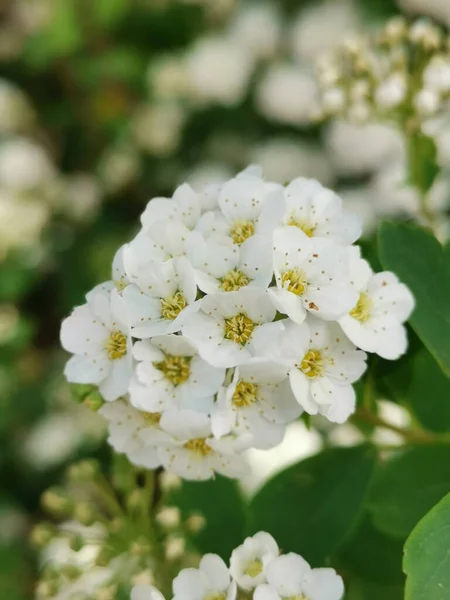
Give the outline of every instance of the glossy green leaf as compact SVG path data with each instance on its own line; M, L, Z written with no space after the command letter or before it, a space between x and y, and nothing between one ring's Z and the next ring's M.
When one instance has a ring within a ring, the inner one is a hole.
M350 581L346 589L345 600L404 600L404 585L389 585L377 583L369 581L355 579Z
M167 500L168 504L175 505L180 508L183 520L195 514L201 514L206 520L206 526L197 533L191 535L191 540L195 547L202 553L210 552L219 554L224 560L228 561L232 550L243 541L245 533L246 507L237 483L233 480L218 476L214 480L199 482L184 481L180 489L172 492Z
M298 463L281 472L268 482L256 495L250 505L251 533L264 529L274 536L283 550L298 552L316 566L322 565L327 557L337 551L358 521L373 470L375 455L374 449L367 446L349 448L334 448Z
M450 446L438 445L440 446L417 446L396 452L379 470L372 489L369 507L374 519L375 525L385 533L403 538L407 537L418 522L436 502L440 500L450 489Z
M408 539L405 545L403 567L407 576L405 594L405 600L448 600L450 596L450 493L431 509L415 528Z
M384 268L393 271L403 282L409 286L416 299L416 308L410 319L410 323L446 374L450 376L450 263L440 244L432 234L416 226L396 223L383 223L379 230L379 252Z
M418 419L425 428L435 432L443 432L450 431L450 380L442 371L431 354L424 349L413 360L412 376L409 388L408 398L414 413Z

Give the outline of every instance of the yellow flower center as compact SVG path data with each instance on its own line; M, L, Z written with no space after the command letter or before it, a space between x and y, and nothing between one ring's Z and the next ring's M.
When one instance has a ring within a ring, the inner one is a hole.
M297 219L293 216L291 216L288 222L288 226L294 226L298 228L304 232L308 237L313 237L316 227L306 220Z
M313 378L321 376L324 370L324 360L320 351L318 350L309 350L304 356L300 364L299 368L308 378Z
M234 406L240 408L249 406L253 404L257 401L257 385L249 382L243 381L239 381L232 397L232 402Z
M240 314L225 320L225 332L224 337L234 342L244 345L249 340L256 325L253 321L244 314Z
M202 456L205 456L212 452L212 448L206 443L206 438L198 438L187 441L184 445L184 449L185 448Z
M241 244L250 237L254 235L254 231L255 229L253 221L236 220L233 224L231 231L231 237L235 244Z
M248 564L243 573L251 577L255 577L261 573L263 569L263 565L261 561L257 559L255 559Z
M294 268L283 273L281 277L281 282L283 287L289 291L299 296L303 295L305 291L307 286L307 282L305 274L303 271L297 268Z
M232 270L225 275L221 280L221 287L225 292L238 290L242 287L249 285L250 280L245 274L238 270Z
M175 386L179 385L187 381L190 375L190 357L176 356L167 354L163 361L152 363L158 370L162 371L166 379L167 379Z
M127 286L127 284L124 276L122 274L119 279L114 281L114 284L116 288L119 292L123 291Z
M143 416L145 420L152 424L159 424L160 421L162 416L162 413L154 412L145 412L144 411Z
M170 320L174 320L179 314L186 306L186 302L184 296L178 291L173 295L161 300L161 314L164 319Z
M373 305L373 301L367 293L361 292L358 301L356 305L350 312L350 316L354 318L359 321L364 322L368 320L370 316Z
M127 354L127 337L122 332L117 330L118 331L112 331L110 335L105 344L105 349L107 353L109 360L116 360L121 358Z

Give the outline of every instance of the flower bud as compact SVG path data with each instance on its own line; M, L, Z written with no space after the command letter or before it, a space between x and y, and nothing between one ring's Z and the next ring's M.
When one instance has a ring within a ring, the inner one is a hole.
M180 537L171 537L166 540L165 545L165 555L166 559L170 561L174 561L182 557L185 551L185 540Z
M45 546L54 538L57 533L56 527L50 523L40 523L34 527L30 535L30 540L33 545L38 548L41 548Z
M156 515L156 519L159 524L165 529L174 529L180 524L181 516L179 508L175 507L165 507Z
M197 533L204 528L206 524L206 520L202 514L198 513L194 513L185 521L185 525L189 532L193 533Z
M85 544L85 540L84 539L81 535L77 534L71 534L68 538L69 546L74 552L78 552L79 551L83 548Z
M161 488L164 492L168 492L174 490L180 489L181 485L182 485L182 481L180 477L172 473L166 472L164 471L160 477L160 484Z
M132 511L145 509L148 501L147 494L143 489L137 488L132 491L126 498L126 505L128 510Z
M91 460L87 460L81 461L70 466L67 470L67 477L69 481L74 483L83 482L91 480L99 473L100 467L98 461L93 459Z
M85 526L90 526L95 523L97 519L97 515L89 503L85 502L80 502L75 505L73 514L75 519Z
M65 491L58 488L51 488L42 493L41 500L42 507L50 513L56 516L66 516L70 515L73 509L73 503L70 499Z
M102 407L105 402L100 394L96 391L89 393L84 399L82 403L94 412L98 411Z
M149 569L146 569L136 574L132 577L132 581L133 585L153 585L155 581L153 572Z

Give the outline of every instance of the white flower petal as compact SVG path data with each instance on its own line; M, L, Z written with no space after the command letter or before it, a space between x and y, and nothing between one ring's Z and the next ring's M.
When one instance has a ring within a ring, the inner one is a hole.
M310 571L306 575L303 582L303 589L306 596L311 600L341 600L344 593L344 585L341 577L337 575L334 569L326 568L317 568Z

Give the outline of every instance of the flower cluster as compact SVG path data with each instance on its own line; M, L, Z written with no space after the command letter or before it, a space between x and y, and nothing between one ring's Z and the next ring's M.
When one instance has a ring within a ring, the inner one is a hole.
M443 111L448 105L450 90L450 57L448 49L448 37L439 27L426 20L420 19L410 24L402 17L395 17L390 20L374 38L352 40L347 42L338 53L323 60L319 65L319 78L321 86L321 105L324 116L342 114L354 121L365 122L374 117L383 119L420 122Z
M219 556L214 554L207 554L202 558L198 569L191 568L183 569L173 581L173 600L205 600L218 599L235 600L240 597L253 598L257 600L280 600L284 598L291 598L309 600L340 600L345 592L342 578L331 568L312 568L300 555L293 553L282 555L274 538L266 532L260 532L251 537L247 538L242 545L235 549L231 555L229 568ZM164 596L152 585L136 585L131 592L131 600L164 600Z
M393 360L405 352L407 341L403 324L413 308L413 297L391 272L374 275L353 244L360 234L358 218L341 210L341 198L315 181L299 178L284 186L264 180L259 169L253 166L227 182L196 193L186 184L178 188L172 198L153 198L141 216L142 228L135 238L117 252L112 268L112 280L96 287L62 324L61 337L63 347L73 354L64 371L69 382L95 385L106 402L100 411L109 422L109 441L117 452L126 453L133 463L150 468L161 466L188 479L207 479L217 472L233 477L243 476L248 468L240 453L250 447L265 449L279 445L288 424L298 418L303 410L313 415L320 414L332 422L343 423L355 409L355 393L352 385L365 372L366 350Z

